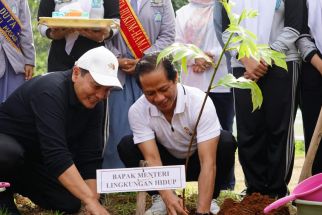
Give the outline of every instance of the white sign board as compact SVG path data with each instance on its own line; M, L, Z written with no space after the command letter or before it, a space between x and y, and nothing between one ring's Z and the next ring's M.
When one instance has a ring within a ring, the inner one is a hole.
M185 171L184 165L176 165L172 166L164 166L144 167L132 168L110 169L105 169L97 170L97 189L98 193L109 193L126 192L147 191L158 190L175 189L184 188L186 184Z

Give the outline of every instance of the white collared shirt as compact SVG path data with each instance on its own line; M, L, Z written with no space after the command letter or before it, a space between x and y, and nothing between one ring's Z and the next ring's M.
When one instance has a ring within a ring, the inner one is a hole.
M131 107L129 111L129 121L132 132L133 130L134 142L136 144L141 143L149 140L156 139L174 156L177 158L185 158L192 133L195 124L204 99L205 93L197 88L185 86L181 84L177 84L177 100L176 105L171 123L168 122L163 114L142 95ZM197 133L196 138L193 143L191 153L195 152L197 148L197 144L219 136L221 127L216 112L216 110L210 98L208 97L204 110L197 128Z

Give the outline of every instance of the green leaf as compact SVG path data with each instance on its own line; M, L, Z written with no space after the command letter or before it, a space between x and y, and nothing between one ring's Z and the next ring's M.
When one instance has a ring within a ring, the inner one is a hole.
M244 39L242 37L237 35L238 36L234 36L231 40L231 43L238 43L242 41Z
M287 65L285 60L286 58L285 54L271 49L269 46L264 44L265 45L258 45L259 49L260 57L266 61L269 65L272 65L273 63L278 66L286 70L286 71L288 70Z
M179 50L173 54L173 62L175 62L179 61L183 58L192 54L193 54L192 51L184 49L180 50Z
M219 1L223 4L223 6L225 9L227 13L227 14L231 14L231 4L228 3L227 0L223 0Z
M249 10L248 10L247 14L247 18L254 18L258 16L259 15L258 11L251 9Z
M240 22L243 21L246 17L247 19L247 11L245 10L243 10L239 18Z
M228 4L227 0L221 0L221 2L227 13L228 17L230 21L230 24L235 25L239 24L238 23L239 16L236 14L232 13L231 7L232 8L234 6L234 2L232 1L231 0Z
M254 40L257 40L257 37L253 32L246 29L245 30L245 34L249 37Z
M157 60L157 65L160 61L160 60L172 54L173 58L172 62L176 62L181 61L181 65L185 72L186 70L187 72L187 60L190 59L202 58L209 62L213 64L213 62L211 58L207 55L199 48L196 46L192 44L188 44L174 43L159 53Z
M244 57L249 57L250 55L249 50L248 52L248 47L245 42L244 40L239 46L238 55L238 59L240 59Z
M183 70L186 74L188 74L187 63L187 58L185 57L183 57L181 61L181 66Z
M234 88L244 89L248 89L251 90L251 94L253 106L253 111L260 108L262 104L263 100L263 97L260 89L256 83L257 82L251 81L253 80L246 79L243 77L241 77L237 79L231 74L227 74L219 80L217 84L215 84L215 87L222 86Z
M174 47L170 46L166 48L161 52L160 52L157 58L157 63L158 65L160 61L171 54L174 50Z
M275 54L273 54L272 58L275 64L280 67L286 70L287 72L288 70L288 68L286 63L285 58L277 57L273 55Z
M245 39L244 43L245 43L246 48L247 46L247 52L246 56L248 53L248 57L251 56L258 60L260 59L257 53L258 53L258 49L254 41L250 39Z
M230 25L226 30L231 33L242 34L242 31L243 33L242 27L235 25ZM243 36L241 35L240 35L238 36Z

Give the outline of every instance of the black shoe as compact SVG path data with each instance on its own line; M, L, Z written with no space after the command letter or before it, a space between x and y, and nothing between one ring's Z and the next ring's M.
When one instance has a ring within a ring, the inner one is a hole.
M21 215L16 206L14 202L14 198L12 192L8 191L3 191L5 192L0 192L0 210L1 212L5 212L5 214L10 215Z

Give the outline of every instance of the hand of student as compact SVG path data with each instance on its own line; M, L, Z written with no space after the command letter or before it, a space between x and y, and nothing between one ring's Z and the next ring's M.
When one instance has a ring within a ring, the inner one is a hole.
M245 70L244 76L246 79L250 79L256 81L258 80L266 74L268 69L268 65L262 60L259 62L252 58L247 58L245 57L241 59L241 61L245 67L246 72Z
M321 75L322 75L322 59L317 55L319 54L315 54L312 58L311 60L311 64L318 70Z
M131 75L134 74L135 69L136 65L139 60L139 59L120 58L118 60L120 68L126 73Z
M88 215L110 215L110 213L97 201L99 200L93 199L93 201L91 201L84 205L85 207L85 214Z
M168 215L188 215L188 212L184 209L183 204L183 200L176 195L171 191L165 195L162 196L164 202L167 208Z
M48 37L54 40L57 40L62 39L67 35L74 32L75 30L76 29L68 28L50 28L49 34Z
M25 76L25 80L30 80L32 78L34 66L26 64L24 67Z
M205 71L205 68L201 66L197 65L193 64L195 65L192 65L192 69L194 73L201 73Z
M205 52L205 54L209 57L214 60L215 56L215 55L209 52Z
M106 28L94 29L84 28L82 29L77 29L77 30L81 36L85 37L92 40L100 43L104 41L104 40L110 36L110 28Z
M207 62L205 59L201 58L196 58L195 61L195 63L192 68L193 68L193 72L199 73L203 72L207 70L211 67L211 63Z

